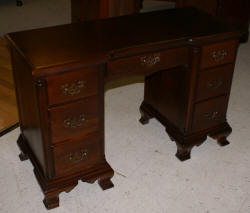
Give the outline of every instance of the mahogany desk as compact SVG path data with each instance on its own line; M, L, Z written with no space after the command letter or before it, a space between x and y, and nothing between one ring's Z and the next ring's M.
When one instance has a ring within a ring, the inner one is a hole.
M79 180L91 183L97 180L102 189L107 189L113 186L111 179L115 173L105 159L104 144L104 84L114 79L126 78L130 76L141 75L145 76L145 91L144 100L140 108L141 116L140 122L145 125L153 116L165 126L168 134L177 143L177 151L176 156L181 160L189 159L192 147L205 141L208 135L214 138L221 145L228 145L226 137L231 133L231 129L226 119L226 115L239 37L244 33L240 30L194 8L182 8L114 18L39 29L8 34L6 38L10 42L19 113L21 132L18 143L21 150L20 159L25 160L29 158L33 164L36 177L45 195L44 203L48 209L59 206L59 193L63 191L68 192L76 186Z
M129 14L137 13L141 10L143 0L71 0L71 14L73 22L81 20L86 20L104 18ZM190 6L198 8L222 19L233 24L236 24L246 28L246 32L249 28L250 8L250 0L164 0L166 1L175 2L177 7L181 7Z

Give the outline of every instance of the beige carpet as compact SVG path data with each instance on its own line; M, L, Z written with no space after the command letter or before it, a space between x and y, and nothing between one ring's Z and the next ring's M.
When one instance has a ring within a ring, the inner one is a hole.
M154 119L146 126L142 126L138 121L140 116L138 108L143 98L143 83L137 83L106 91L105 97L106 155L108 161L116 172L113 180L115 187L107 191L102 191L96 183L92 185L80 182L77 187L68 194L63 192L60 196L60 207L49 211L53 213L146 213L250 213L250 207L250 82L250 43L240 46L235 72L228 112L228 121L232 125L233 131L229 138L231 145L221 148L210 138L202 146L193 148L192 159L183 163L175 158L176 145L168 138L163 127ZM18 158L19 151L15 143L19 133L19 128L0 138L0 159L1 163L0 170L0 213L43 213L47 212L42 203L43 195L33 175L32 166L29 161L20 162ZM45 2L36 0L34 4L42 6ZM54 11L55 15L64 11L59 9ZM0 17L2 14L2 0L0 0L1 4L0 11ZM65 0L58 0L58 5ZM31 4L34 1L23 1ZM41 17L49 21L49 17ZM14 8L16 3L12 2Z

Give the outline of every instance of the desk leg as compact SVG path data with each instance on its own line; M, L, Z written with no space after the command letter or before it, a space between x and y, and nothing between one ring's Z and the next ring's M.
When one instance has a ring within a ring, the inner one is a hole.
M176 141L177 149L176 156L180 161L184 161L190 159L191 157L191 151L194 146L199 146L206 140L207 136L206 135L204 136L200 136L196 138L187 138L181 141Z
M149 123L149 120L153 118L154 117L150 112L150 110L149 112L145 106L144 108L144 103L142 103L140 107L141 118L139 119L140 123L144 125Z
M110 188L114 187L114 185L110 179L112 178L110 177L106 179L100 179L99 178L98 183L103 190L106 190Z
M23 144L23 140L22 136L23 138L22 134L20 134L18 140L17 139L17 144L19 148L21 151L21 153L19 155L20 160L23 161L28 160L29 158L26 150Z
M226 123L221 127L223 128L219 128L217 131L213 131L209 133L209 136L218 141L216 142L221 146L225 146L229 144L230 144L228 140L227 141L227 137L231 134L232 130L232 128L228 125L230 124Z

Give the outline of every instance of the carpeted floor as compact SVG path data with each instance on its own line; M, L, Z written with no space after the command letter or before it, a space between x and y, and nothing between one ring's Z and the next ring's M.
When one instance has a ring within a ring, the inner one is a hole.
M228 121L232 125L233 131L229 138L231 145L221 148L210 137L201 147L195 147L192 152L192 159L182 163L174 157L176 146L168 137L163 127L153 118L147 126L142 126L138 121L140 116L138 108L143 98L143 83L132 84L113 89L107 90L105 94L106 156L108 161L116 172L113 181L115 188L103 192L96 183L90 184L79 182L78 186L68 194L63 192L60 196L60 207L49 211L53 213L66 213L70 212L77 213L101 213L105 212L113 213L250 213L250 97L250 43L241 45L236 66L228 112ZM19 133L19 128L0 138L0 159L1 163L0 170L0 213L7 213L38 213L47 212L42 203L43 196L32 171L33 167L29 161L20 162L18 158L19 151L15 143ZM42 1L38 4L38 0L34 1L38 5L46 5ZM4 1L0 0L2 7ZM32 0L26 1L31 4ZM49 2L57 2L53 0Z

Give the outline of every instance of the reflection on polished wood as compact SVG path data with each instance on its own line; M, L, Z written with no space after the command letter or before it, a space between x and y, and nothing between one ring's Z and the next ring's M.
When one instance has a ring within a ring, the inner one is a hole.
M0 38L0 136L6 130L14 125L18 122L18 119L16 103L15 92L12 74L12 72L10 60L10 55L8 50L7 45L4 39Z

